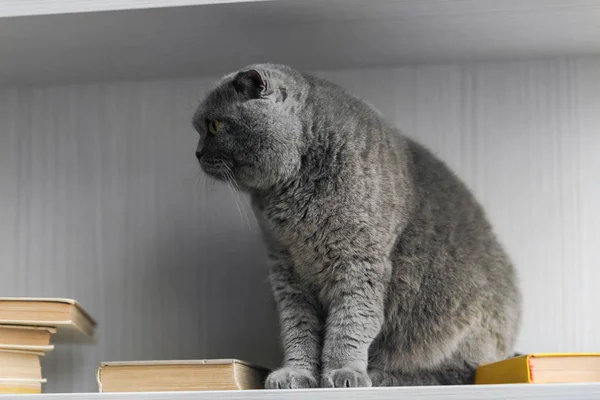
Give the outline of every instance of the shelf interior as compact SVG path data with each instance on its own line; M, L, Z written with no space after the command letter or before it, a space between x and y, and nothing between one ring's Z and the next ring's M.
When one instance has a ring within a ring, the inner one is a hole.
M76 7L72 4L87 2L65 1L64 12L54 7L45 15L25 15L26 8L5 8L4 15L13 15L0 19L0 85L11 86L22 84L70 83L115 79L137 79L218 74L255 62L282 62L304 69L328 69L423 63L435 63L590 54L600 53L600 2L587 0L450 0L442 1L406 0L402 1L384 0L310 0L294 1L286 0L227 2L180 0L165 8L164 2L148 1L147 8L131 10L132 2L112 1L103 7ZM94 12L73 12L73 10L102 10Z

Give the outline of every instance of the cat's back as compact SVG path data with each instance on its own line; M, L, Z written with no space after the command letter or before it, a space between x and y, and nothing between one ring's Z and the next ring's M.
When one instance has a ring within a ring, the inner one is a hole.
M450 167L431 151L416 141L406 138L404 142L410 159L409 165L410 175L414 184L416 200L420 206L421 212L427 212L438 218L445 216L451 219L467 219L478 223L482 228L491 229L482 207L465 183L452 171Z
M411 160L409 164L410 175L413 181L415 203L412 215L403 235L403 251L418 251L432 259L441 258L453 259L461 264L469 264L478 265L484 269L512 270L512 266L502 247L482 206L467 186L444 162L425 147L411 139L406 140Z

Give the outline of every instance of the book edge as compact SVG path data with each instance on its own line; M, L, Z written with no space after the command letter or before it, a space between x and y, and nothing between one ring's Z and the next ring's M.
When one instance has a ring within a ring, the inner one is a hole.
M478 365L477 368L480 368L486 366L504 362L508 360L516 359L521 358L531 358L529 357L537 358L541 358L558 357L556 358L565 357L600 357L600 353L529 353L527 354L523 354L515 357L511 357L501 360L491 362Z
M30 302L42 302L61 303L65 303L74 305L78 302L76 300L68 298L53 298L47 297L49 298L39 297L0 297L0 302L6 301L13 302L19 301Z
M30 350L20 349L8 349L0 348L0 353L12 353L23 354L40 356L45 356L45 352L41 351Z
M53 345L16 345L0 344L0 350L10 350L30 352L41 352L45 353L54 350L55 346Z
M198 360L146 360L124 361L101 362L98 368L100 368L115 366L148 366L171 365L217 365L238 364L245 365L252 368L269 371L267 368L259 366L243 361L236 359L202 359Z
M533 357L530 353L526 358L526 365L527 377L528 383L535 383L534 378L534 370L532 362L531 362Z
M7 302L15 302L19 301L28 302L39 302L56 303L69 304L75 307L91 321L94 327L98 324L94 319L77 300L69 298L49 298L27 297L0 297L0 302L6 301Z
M244 364L240 363L236 363L233 368L233 372L235 384L238 390L246 390L265 389L265 380L267 376L270 371L265 368L257 368ZM250 387L242 387L239 374L244 373L251 374L251 380ZM260 381L255 380L260 374L261 378Z
M600 353L530 353L532 354L528 354L528 356L536 358L540 358L557 357L557 358L564 357L600 357Z
M47 379L45 378L39 379L19 378L0 378L0 383L46 383Z
M98 366L95 371L96 379L97 384L99 393L103 393L103 387L101 379L101 371L102 367L100 366Z
M54 328L50 326L35 326L29 325L7 324L0 324L0 329L16 329L37 330L44 330L49 332L52 334L56 333L56 328Z
M71 326L76 326L74 321L72 320L49 321L45 320L0 320L1 323L11 325L17 327L25 327L29 326L44 327L48 325L56 330L56 328ZM79 327L76 328L80 331Z
M236 388L238 390L242 390L238 375L240 367L241 366L245 365L245 364L233 362L233 364L232 362L233 368L231 368L233 377L233 384Z

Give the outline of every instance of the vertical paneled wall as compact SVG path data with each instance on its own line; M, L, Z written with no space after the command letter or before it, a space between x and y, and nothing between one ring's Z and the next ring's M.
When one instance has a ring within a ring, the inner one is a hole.
M213 78L132 83L128 82L41 88L0 89L0 295L76 297L98 320L98 344L91 346L60 346L43 361L47 392L96 391L94 369L99 361L137 359L237 357L274 367L280 358L275 311L268 291L264 250L246 200L223 185L205 181L194 160L196 137L189 120L201 94L212 86ZM600 293L594 286L600 279L600 136L600 57L529 62L432 66L322 72L318 73L342 83L348 90L370 101L409 135L425 143L462 176L484 205L519 269L525 298L525 315L519 351L600 351L600 329L594 305L600 303Z

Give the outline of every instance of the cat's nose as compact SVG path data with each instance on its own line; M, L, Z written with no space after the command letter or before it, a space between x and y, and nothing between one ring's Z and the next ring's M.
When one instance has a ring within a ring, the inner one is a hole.
M196 157L200 162L200 160L202 156L204 151L202 150L200 151L196 151Z

